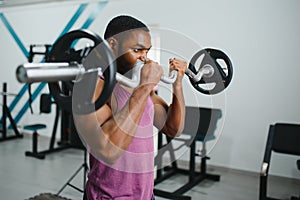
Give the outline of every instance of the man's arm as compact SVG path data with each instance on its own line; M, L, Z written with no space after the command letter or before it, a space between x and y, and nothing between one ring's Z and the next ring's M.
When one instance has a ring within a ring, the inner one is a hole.
M177 79L173 84L173 89L172 102L170 106L169 106L159 97L152 92L152 98L155 105L155 124L157 128L170 137L175 137L180 136L182 132L184 127L185 115L185 104L182 87L182 81L187 65L185 61L175 58L170 60L170 69L178 71Z
M74 115L75 124L78 131L85 142L88 146L90 152L99 159L111 164L117 160L128 147L133 139L144 110L148 98L151 92L160 79L162 72L161 67L155 63L150 63L145 67L143 67L141 81L140 85L134 90L131 96L125 105L120 111L113 114L112 107L108 103L95 112L84 115ZM96 90L96 94L103 86L103 81L100 81Z

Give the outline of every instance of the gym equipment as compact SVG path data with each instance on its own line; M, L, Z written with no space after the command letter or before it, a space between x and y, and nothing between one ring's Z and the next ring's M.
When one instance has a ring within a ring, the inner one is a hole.
M36 55L40 55L43 56L48 55L50 47L52 46L48 44L31 44L30 47L28 59L28 62L33 62L34 58ZM45 51L41 51L40 49L42 49ZM36 50L38 49L39 49L40 50Z
M62 62L75 63L81 64L85 66L85 70L96 68L94 66L85 64L86 58L88 54L90 54L91 50L96 46L99 47L94 52L101 56L98 63L104 66L103 72L106 80L104 86L103 92L95 103L97 108L101 107L107 100L113 89L115 69L114 66L107 64L113 62L113 56L109 49L108 45L96 34L88 30L84 29L80 29L69 32L65 34L56 41L53 45L48 55L46 62ZM64 85L60 88L59 82L59 78L56 82L44 80L44 82L49 82L49 89L54 98L59 105L61 109L71 112L72 108L72 96L67 93L71 93L74 84L70 81L63 81ZM78 50L74 49L76 43L83 39L94 42L92 44L88 43L84 48ZM60 70L59 73L54 73L54 76L58 77L61 72ZM39 74L43 74L44 67ZM51 72L47 70L46 74L51 74ZM73 70L69 69L66 69L68 72ZM54 72L57 70L52 70L50 71ZM107 71L106 68L110 68Z
M268 184L268 175L270 167L271 162L271 158L272 152L276 152L282 154L284 154L300 156L300 124L278 123L269 125L269 129L268 136L265 149L263 161L261 169L259 189L259 200L278 200L273 197L268 197L267 193ZM299 200L299 197L291 197L292 200Z
M223 52L217 49L207 48L199 51L193 56L185 73L189 78L191 83L195 89L204 94L216 94L224 90L228 86L232 79L233 71L232 64L229 57ZM134 88L138 86L140 79L139 78L140 71L143 66L144 62L138 61L133 69L133 76L131 80L118 73L116 75L116 80L122 84L132 88ZM162 76L161 81L165 83L170 84L174 83L177 77L177 71L172 71L170 76ZM200 86L203 84L207 84L212 82L215 86L211 89L206 89ZM218 60L223 60L226 65L226 69L224 70L220 64L219 64ZM197 69L197 63L200 59L201 57L202 59ZM224 72L227 70L227 73Z
M189 64L189 68L192 73L188 73L189 78L190 76L190 81L194 88L200 92L207 95L212 94L216 94L222 91L227 88L230 83L232 79L233 73L233 69L232 64L229 57L223 52L216 49L208 48L199 51L193 56ZM216 85L211 89L206 89L200 86L203 84L208 84L209 82ZM196 65L197 67L197 62L203 55L203 59L198 70L197 71ZM227 68L223 69L219 63L222 59L225 63ZM227 73L224 72L227 70Z
M40 159L44 159L46 155L47 154L56 152L67 148L67 146L61 145L63 146L55 147L56 133L59 119L60 111L59 113L59 108L56 104L52 99L52 96L49 94L41 94L40 99L40 113L44 113L47 114L51 113L51 110L52 104L55 104L56 106L55 112L55 116L52 133L49 145L49 149L41 151L38 151L38 130L45 129L48 125L40 123L25 125L22 129L33 131L32 138L32 151L26 151L24 155L29 156Z
M206 94L217 94L226 88L229 84L232 78L233 70L231 62L227 55L220 50L212 49L203 49L196 53L189 64L189 68L185 72L189 77L192 84L199 92ZM81 78L86 73L97 71L102 74L102 68L97 68L86 70L86 67L80 64L76 63L58 62L60 63L28 63L21 65L17 68L17 80L22 83L43 82L70 81ZM130 79L116 72L116 80L121 83L129 87L134 88L139 84L139 73L144 63L140 61L136 65L133 70L133 78ZM163 76L161 79L162 82L170 84L176 80L176 72L174 70L169 77ZM222 68L217 62L218 58L225 61L228 67L228 71L227 76ZM206 83L214 83L217 85L211 90L205 90L198 85ZM205 56L199 69L197 70L195 66L196 61L203 55ZM216 70L218 70L219 76L216 77Z
M41 151L38 150L38 131L47 127L46 123L38 123L25 125L23 128L25 130L33 131L32 136L32 151L25 151L25 155L40 159L44 159L46 155L52 153L60 151L69 148L69 141L65 139L67 134L69 134L62 130L60 140L57 147L55 143L57 139L56 136L60 115L61 117L61 127L68 121L63 119L64 113L59 111L60 109L56 102L53 99L51 94L40 94L40 114L47 114L51 113L52 109L52 105L55 104L55 114L52 132L51 138L49 144L49 148ZM32 62L38 60L36 56L40 57L39 61L49 57L49 51L52 46L47 44L43 45L31 44L28 58L28 62ZM29 101L29 106L31 110L31 113L33 113L31 106L33 100L33 96L31 92L31 85L29 82L28 86L29 98L28 103Z
M84 160L82 164L80 166L72 175L67 181L59 190L56 195L60 195L63 190L68 186L69 186L74 189L82 193L84 193L85 186L86 182L87 174L89 169L88 164L87 158L88 158L87 154L87 150L85 148L84 153ZM73 184L72 181L78 174L82 169L83 171L83 185L82 189L81 189Z
M199 107L186 107L186 111L185 126L182 134L185 135L192 136L187 139L182 137L178 138L170 138L166 137L167 144L163 145L163 134L161 133L158 134L158 146L159 152L155 159L157 166L155 185L160 183L174 175L179 174L188 176L188 180L185 184L171 192L162 190L158 188L154 188L154 195L162 197L168 199L174 199L189 200L192 198L184 194L196 185L202 181L206 179L216 181L220 181L220 175L212 174L207 173L206 161L210 159L207 155L206 150L206 143L210 141L215 139L214 131L215 132L218 120L222 117L222 111L219 109L214 109ZM174 152L176 151L172 145L172 140L180 141L190 149L190 154L189 169L182 169L178 167ZM173 162L169 165L164 167L160 165L162 165L162 158L165 152L169 150L170 157ZM201 157L201 161L200 170L195 169L196 159L197 155ZM196 142L202 142L202 149L197 153L196 146ZM163 148L167 145L170 148ZM199 121L195 120L190 119L199 119Z
M7 83L4 82L3 85L2 92L0 93L3 97L2 106L2 113L1 124L1 128L0 132L2 132L2 136L0 139L0 141L5 141L13 139L22 138L23 138L23 135L18 132L17 126L15 122L7 105L7 97L8 95L12 95L15 96L15 94L9 93L7 91ZM14 131L15 135L7 135L7 116L9 120Z
M62 109L71 111L72 103L72 95L63 93L58 83L59 81L63 81L67 87L73 88L74 83L84 82L87 77L92 78L91 74L102 74L105 80L104 87L100 96L96 101L94 106L89 100L84 100L85 107L90 107L94 110L99 108L108 100L117 81L130 87L136 87L139 83L139 72L144 63L138 62L135 66L133 79L129 79L122 75L116 72L116 66L114 57L108 44L97 35L87 30L75 30L64 35L55 42L45 63L26 63L19 66L16 71L16 75L19 82L23 83L44 82L48 82L50 91ZM224 90L230 83L232 78L233 70L232 64L228 56L222 51L210 48L201 50L194 55L185 73L189 77L193 87L200 92L206 94L216 94ZM74 42L85 37L93 41L95 45L76 50L73 49ZM176 78L175 70L170 77L163 76L162 81L169 83L173 83ZM204 89L200 86L212 83L215 85L212 89ZM223 60L226 65L224 70L218 60ZM201 57L202 59L201 63L197 64ZM92 112L90 110L84 112ZM78 105L80 108L82 105Z

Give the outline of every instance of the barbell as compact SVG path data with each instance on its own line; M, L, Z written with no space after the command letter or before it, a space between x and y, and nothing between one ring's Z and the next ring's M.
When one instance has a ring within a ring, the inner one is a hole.
M48 82L50 92L60 107L65 110L72 112L72 90L75 83L97 81L95 80L84 80L86 75L92 73L103 76L105 81L103 89L98 99L93 103L88 100L84 102L85 106L79 105L79 107L90 107L94 110L99 108L105 104L111 95L115 84L118 82L129 87L136 88L140 81L140 71L143 66L143 62L137 62L133 70L131 79L128 78L116 72L116 65L114 56L107 42L96 34L88 30L81 29L66 33L55 42L46 58L44 63L25 63L18 66L16 72L17 80L22 83ZM188 77L193 87L198 91L204 94L211 95L216 94L224 90L231 83L233 72L233 68L230 59L225 53L220 50L210 48L206 48L197 52L192 58L185 73ZM165 83L170 84L176 80L177 72L173 70L169 76L163 75L160 80ZM76 50L74 47L79 39L91 40L92 44L87 45L83 48ZM212 89L207 89L202 85L213 84ZM58 83L62 82L67 91ZM88 109L84 111L85 113L93 111ZM91 77L97 78L96 75Z

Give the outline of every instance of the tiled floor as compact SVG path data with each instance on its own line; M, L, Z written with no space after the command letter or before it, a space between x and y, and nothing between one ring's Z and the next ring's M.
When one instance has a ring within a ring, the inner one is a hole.
M57 193L60 189L77 169L83 164L83 150L71 149L64 150L58 153L48 154L44 160L41 160L25 156L24 152L31 149L32 142L31 135L24 134L24 138L7 141L0 143L0 200L23 200L41 193ZM253 200L258 199L259 180L259 176L251 173L212 167L209 167L209 171L216 174L220 174L221 178L220 182L216 182L205 180L185 194L191 196L193 200ZM274 177L269 180L269 191L270 195L284 199L288 199L292 195L298 195L300 191L300 180L294 180L283 178ZM187 181L187 177L182 175L177 175L155 186L163 190L172 191ZM77 200L82 199L82 193L68 186L62 191L61 196ZM83 186L83 171L82 169L72 182L72 183L80 188ZM49 145L47 138L39 137L39 150L46 149ZM156 197L157 200L164 200L160 197Z

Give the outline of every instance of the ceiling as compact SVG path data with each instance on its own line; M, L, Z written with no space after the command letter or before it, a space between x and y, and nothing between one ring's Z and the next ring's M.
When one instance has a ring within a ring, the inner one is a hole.
M0 0L0 7L7 7L20 6L25 5L36 4L43 3L52 2L55 0Z
M11 7L27 5L38 4L54 2L76 2L81 1L79 0L0 0L0 8L7 7ZM85 0L86 2L97 1L95 0ZM84 0L81 0L82 1ZM99 1L101 0L98 0Z

